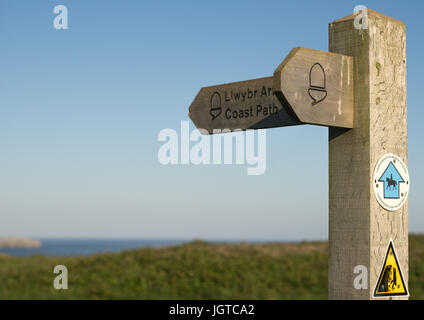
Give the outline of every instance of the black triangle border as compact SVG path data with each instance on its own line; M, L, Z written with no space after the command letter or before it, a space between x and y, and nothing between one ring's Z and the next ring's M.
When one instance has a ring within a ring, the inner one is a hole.
M409 297L409 292L407 287L403 278L403 272L401 268L401 266L397 258L397 256L392 239L390 239L388 247L386 253L385 258L380 271L378 279L375 286L373 294L373 298L377 298L395 296L402 296ZM403 286L405 290L405 293L381 293L379 294L376 292L381 279L383 270L387 260L389 252L390 252L390 247L392 250L394 255L395 261L399 269L400 276Z

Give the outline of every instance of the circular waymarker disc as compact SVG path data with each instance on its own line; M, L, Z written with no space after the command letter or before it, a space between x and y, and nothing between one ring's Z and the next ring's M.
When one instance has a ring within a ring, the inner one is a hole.
M386 154L378 161L374 170L373 181L372 181L374 188L375 196L380 205L388 211L395 211L402 207L408 196L410 183L408 169L404 162L397 156L393 154Z

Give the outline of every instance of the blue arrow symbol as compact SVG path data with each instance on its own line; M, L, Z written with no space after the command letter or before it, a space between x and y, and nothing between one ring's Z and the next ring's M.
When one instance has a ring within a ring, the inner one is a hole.
M393 199L399 199L400 195L400 192L399 183L404 183L405 181L404 180L394 165L391 161L383 174L378 181L383 182L384 194L384 198Z

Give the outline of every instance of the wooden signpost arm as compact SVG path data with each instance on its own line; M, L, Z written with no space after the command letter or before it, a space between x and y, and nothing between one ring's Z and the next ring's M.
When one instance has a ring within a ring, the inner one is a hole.
M329 24L329 51L354 57L354 128L350 130L329 127L329 293L329 299L371 299L389 242L392 238L406 284L408 277L408 207L407 202L397 211L387 211L377 203L373 190L373 172L379 158L388 153L394 153L407 164L406 70L405 24L399 21L371 10L367 9L368 29L356 29L354 25L356 13ZM355 289L353 283L356 276L353 269L360 264L368 269L368 282L365 288Z

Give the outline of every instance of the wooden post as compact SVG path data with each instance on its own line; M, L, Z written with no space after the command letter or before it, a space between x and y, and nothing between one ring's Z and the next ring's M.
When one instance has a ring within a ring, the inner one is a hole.
M408 206L407 202L398 211L387 211L378 204L373 189L373 172L377 162L384 155L391 152L407 163L406 71L405 23L399 21L366 8L368 23L367 29L358 29L354 27L355 14L337 20L329 24L329 51L354 57L354 128L350 130L333 128L329 128L329 299L372 299L373 292L386 252L389 241L393 240L406 284L408 280ZM368 273L367 289L355 289L353 281L357 275L353 269L358 265L366 266Z

